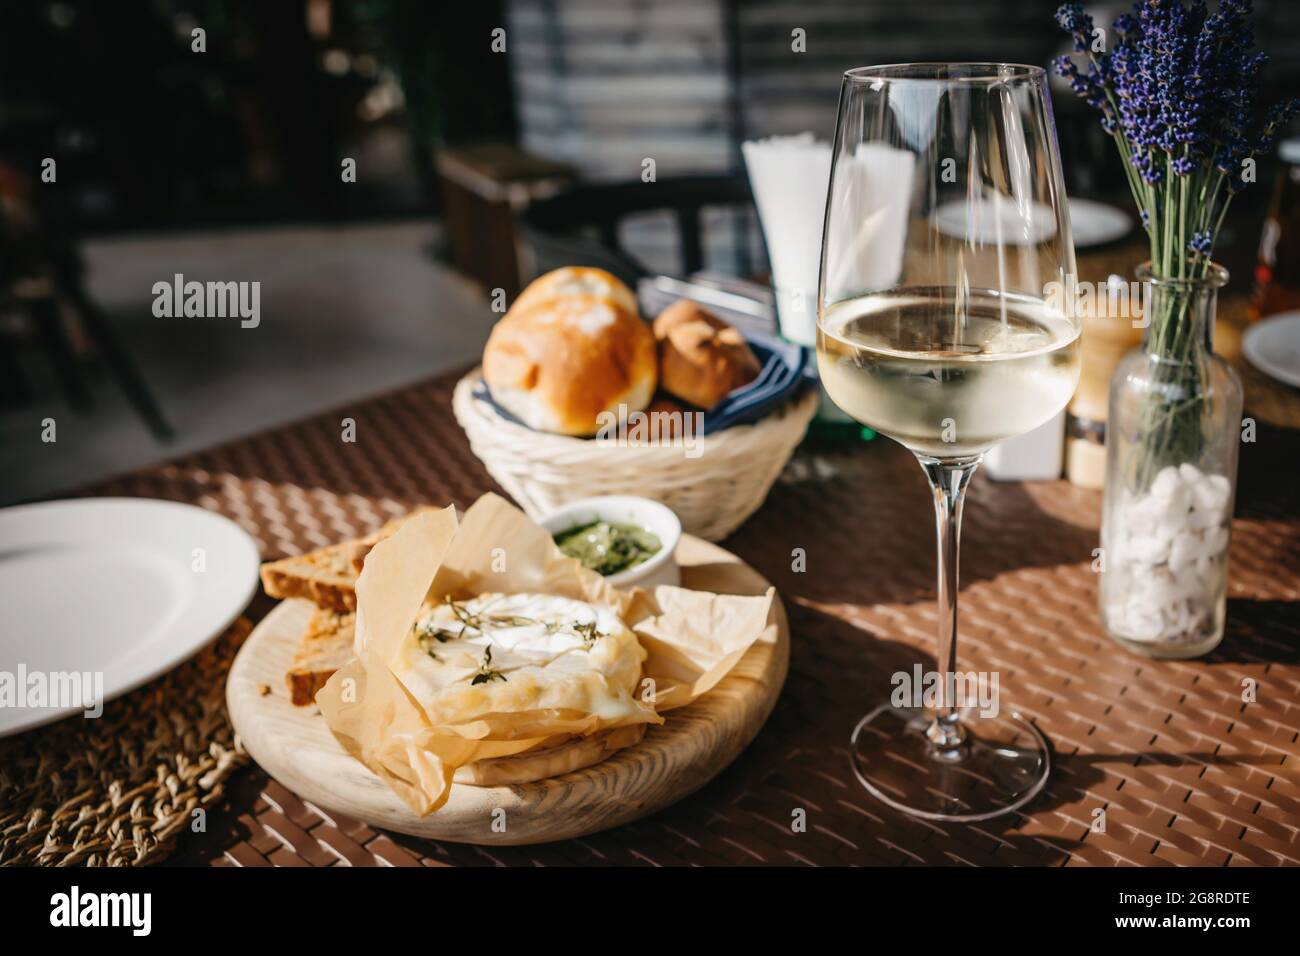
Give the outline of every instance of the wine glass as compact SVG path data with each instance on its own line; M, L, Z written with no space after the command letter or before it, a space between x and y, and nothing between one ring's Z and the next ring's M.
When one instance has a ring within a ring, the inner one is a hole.
M879 799L909 814L934 820L982 820L1019 808L1042 788L1051 764L1045 739L1032 723L990 699L994 676L956 672L959 536L964 492L985 451L998 442L1030 431L1055 417L1071 398L1079 376L1079 324L1074 307L1074 254L1046 75L1039 67L1006 64L926 63L859 68L846 73L842 82L823 240L818 313L818 365L825 389L841 410L913 451L932 487L937 529L939 627L938 669L900 702L935 706L894 706L912 674L895 676L895 697L863 716L851 738L852 767L862 784Z

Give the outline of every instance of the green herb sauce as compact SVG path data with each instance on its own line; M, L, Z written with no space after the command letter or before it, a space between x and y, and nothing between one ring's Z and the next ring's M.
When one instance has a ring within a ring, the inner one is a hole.
M584 566L606 576L632 568L646 561L662 548L662 543L656 535L640 527L603 521L596 521L555 534L555 541L562 552L581 561Z

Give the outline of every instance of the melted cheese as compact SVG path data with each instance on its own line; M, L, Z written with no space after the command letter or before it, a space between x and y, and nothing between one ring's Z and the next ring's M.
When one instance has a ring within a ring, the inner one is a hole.
M539 712L527 725L532 733L549 720L543 712L553 712L557 732L592 732L598 728L659 720L652 709L634 698L646 654L636 638L613 609L552 595L528 594L485 594L473 599L423 608L400 654L395 673L436 724L462 724L492 715Z

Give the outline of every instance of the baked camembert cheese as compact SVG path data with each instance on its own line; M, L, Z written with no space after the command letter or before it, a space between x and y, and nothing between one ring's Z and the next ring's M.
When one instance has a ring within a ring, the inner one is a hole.
M614 727L662 722L650 704L637 699L645 650L614 609L551 594L488 594L462 600L447 599L422 609L400 652L393 672L424 709L432 725L449 726L481 721L494 739L505 730L508 740L544 734L587 734Z
M454 783L482 787L516 786L559 777L596 764L642 740L647 728L664 723L663 713L685 705L711 689L771 626L773 590L761 597L718 594L661 586L653 592L623 592L557 548L550 532L495 495L481 497L459 520L453 507L415 515L370 549L356 583L354 655L333 673L314 699L339 745L385 783L417 815L433 814L448 802ZM497 796L466 795L460 809L478 805ZM509 543L509 562L498 560Z

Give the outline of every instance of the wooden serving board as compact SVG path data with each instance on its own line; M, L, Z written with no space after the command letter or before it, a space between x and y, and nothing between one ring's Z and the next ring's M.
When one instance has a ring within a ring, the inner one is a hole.
M311 803L382 828L440 840L484 844L528 844L569 839L612 828L657 811L683 798L716 776L753 740L775 704L788 670L789 638L786 614L777 597L775 638L758 641L719 684L692 704L667 712L663 726L649 728L643 740L586 769L534 783L483 788L456 782L445 807L422 818L414 814L383 781L340 748L315 706L295 707L288 699L284 676L313 606L305 601L284 601L257 626L237 655L228 678L227 701L232 721L252 759L281 784ZM684 587L743 595L763 594L769 585L761 575L727 551L697 538L684 535L677 552Z

